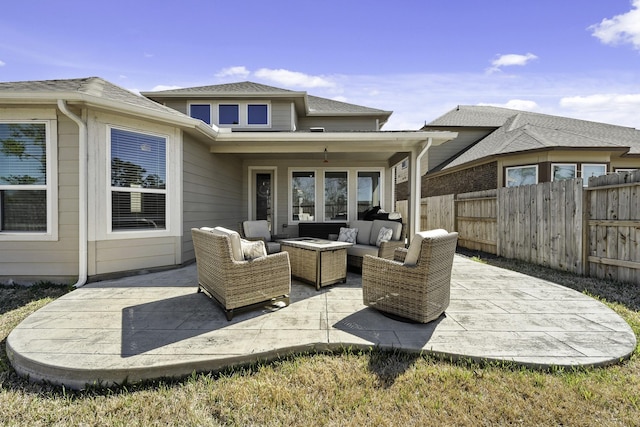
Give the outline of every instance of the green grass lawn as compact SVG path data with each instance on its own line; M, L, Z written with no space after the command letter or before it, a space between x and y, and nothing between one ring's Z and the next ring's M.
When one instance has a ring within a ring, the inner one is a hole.
M69 290L65 287L42 285L32 287L0 286L0 425L334 425L406 425L564 425L579 426L640 425L640 361L637 348L630 360L606 368L592 369L537 371L506 364L482 364L469 361L452 362L431 357L375 350L364 352L346 350L340 353L299 356L214 374L195 374L181 381L155 382L108 389L93 389L77 392L41 384L33 384L17 376L9 364L5 352L6 338L12 328L31 313ZM587 293L602 300L622 316L640 336L640 293L637 286L588 279L516 262L481 258L479 260L544 278Z

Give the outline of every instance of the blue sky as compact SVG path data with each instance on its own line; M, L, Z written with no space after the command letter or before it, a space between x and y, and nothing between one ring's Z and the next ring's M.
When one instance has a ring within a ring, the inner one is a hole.
M6 3L0 16L0 81L38 80L98 76L134 91L196 86L248 80L394 112L385 129L416 129L458 105L493 105L604 122L640 128L640 0L405 0L387 1L325 0L321 2L304 0L186 1L112 0L106 2L25 0Z

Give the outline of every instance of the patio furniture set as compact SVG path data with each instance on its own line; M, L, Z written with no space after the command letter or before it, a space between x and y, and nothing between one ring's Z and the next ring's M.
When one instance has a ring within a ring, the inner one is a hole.
M444 230L433 230L415 234L407 249L404 242L404 226L397 221L354 221L350 227L341 227L336 240L314 237L281 238L270 235L266 221L245 221L240 229L242 233L221 227L192 229L198 276L198 292L204 292L222 307L229 321L237 311L257 308L269 303L289 304L292 277L311 284L318 290L325 286L346 282L348 265L361 268L362 278L363 303L383 313L420 323L426 323L438 318L449 305L450 278L457 240L457 233Z

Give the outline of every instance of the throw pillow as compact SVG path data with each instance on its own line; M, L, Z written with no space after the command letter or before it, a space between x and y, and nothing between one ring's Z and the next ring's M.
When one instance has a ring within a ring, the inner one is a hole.
M350 243L355 243L358 230L357 228L349 228L341 227L339 232L338 241Z
M263 241L250 241L242 239L241 242L242 250L245 260L251 260L267 256L266 248Z
M391 238L393 234L393 230L390 228L382 227L378 235L376 243L376 246L380 247L382 241L389 241Z

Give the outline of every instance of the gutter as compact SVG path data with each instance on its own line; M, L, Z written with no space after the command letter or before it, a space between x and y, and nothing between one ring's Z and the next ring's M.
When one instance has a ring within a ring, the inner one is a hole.
M422 148L415 158L415 165L413 169L413 175L412 179L414 184L412 189L413 215L411 215L410 232L410 236L415 235L418 231L421 214L421 171L420 167L421 161L432 145L433 141L432 137L427 138L427 144Z
M88 141L87 126L85 122L79 117L67 109L66 101L58 99L57 104L62 113L75 122L79 128L79 211L79 265L78 280L73 286L77 288L86 284L88 275L87 269L88 267L88 229L87 231L88 215L87 180L88 180L87 155L87 145Z

